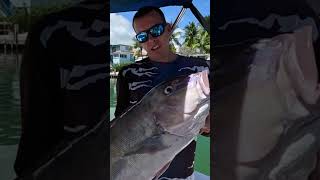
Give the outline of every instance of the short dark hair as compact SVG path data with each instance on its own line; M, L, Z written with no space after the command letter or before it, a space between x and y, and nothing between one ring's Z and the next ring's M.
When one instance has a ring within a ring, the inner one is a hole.
M133 19L132 26L134 29L134 23L135 19L142 17L151 12L154 11L159 14L165 24L166 20L165 17L163 13L160 9L160 8L152 6L146 6L141 8L140 8L134 16Z

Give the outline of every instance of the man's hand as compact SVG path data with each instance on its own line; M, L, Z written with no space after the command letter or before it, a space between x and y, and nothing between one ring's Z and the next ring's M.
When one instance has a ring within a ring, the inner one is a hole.
M205 126L201 129L200 130L200 134L204 135L205 136L209 136L210 134L209 135L210 131L210 114L209 114L206 119L205 122Z

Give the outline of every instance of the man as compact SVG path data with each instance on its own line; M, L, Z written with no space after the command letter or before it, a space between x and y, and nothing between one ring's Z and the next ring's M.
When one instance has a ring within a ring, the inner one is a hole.
M161 82L178 75L184 75L193 73L208 69L208 65L205 60L197 58L189 58L178 55L170 51L169 44L172 29L171 25L166 22L163 12L159 8L153 7L143 7L136 13L133 19L133 28L137 34L136 37L140 44L148 53L148 58L125 67L119 72L119 76L117 82L117 105L115 113L115 116L119 116L129 107L136 103L153 87ZM160 178L158 179L169 179L173 178L186 179L193 179L193 173L194 155L196 147L196 142L193 141L181 152L174 158L168 168L164 166L163 170L167 169L161 176L162 171L159 172ZM209 120L206 126L202 131L204 132L209 133Z
M105 51L107 47L107 26L106 3L102 0L86 0L86 1L51 14L47 15L34 25L32 29L29 33L25 51L21 66L21 74L20 87L21 91L22 127L22 131L17 156L14 167L18 177L21 177L31 172L48 160L48 155L60 144L65 141L69 141L85 132L100 121L108 106L106 102L109 96L108 91L107 60L105 55Z

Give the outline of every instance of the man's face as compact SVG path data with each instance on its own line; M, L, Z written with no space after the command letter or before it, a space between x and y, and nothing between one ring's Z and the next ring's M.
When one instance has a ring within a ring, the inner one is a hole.
M144 42L145 43L140 43L143 48L147 51L148 55L151 59L160 59L168 54L170 50L169 47L169 42L171 27L169 24L165 26L164 33L158 37L152 37L149 33L148 36L148 41ZM134 24L134 28L136 33L142 32L147 30L157 24L165 23L163 21L163 20L160 15L156 12L153 11L140 18L135 19Z

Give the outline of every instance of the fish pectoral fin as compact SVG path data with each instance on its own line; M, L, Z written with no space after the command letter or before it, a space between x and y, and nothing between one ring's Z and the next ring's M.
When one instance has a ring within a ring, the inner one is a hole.
M157 135L146 139L146 140L141 143L137 149L131 152L126 154L126 156L136 154L153 154L157 152L165 149L169 147L163 143L162 137L161 135Z

